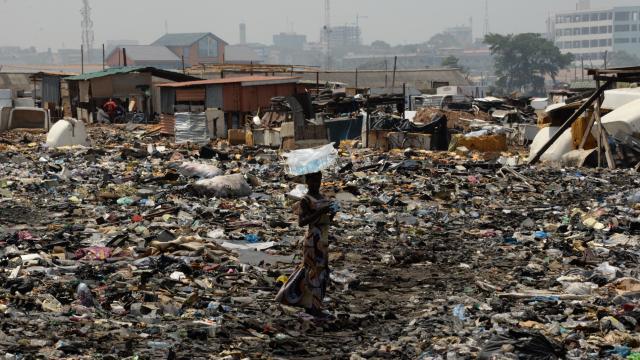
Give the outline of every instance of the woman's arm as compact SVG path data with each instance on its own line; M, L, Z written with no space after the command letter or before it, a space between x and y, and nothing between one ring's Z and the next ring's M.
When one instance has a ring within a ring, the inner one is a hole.
M330 210L328 204L314 211L311 210L307 200L303 199L300 203L299 224L300 227L303 227L313 223L319 219L321 215L328 213Z

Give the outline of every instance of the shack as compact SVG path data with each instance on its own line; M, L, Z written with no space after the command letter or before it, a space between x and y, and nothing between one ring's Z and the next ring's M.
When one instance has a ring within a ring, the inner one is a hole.
M294 77L249 76L227 78L174 83L168 83L157 85L161 90L161 111L163 115L164 133L172 134L172 115L178 112L202 112L206 110L209 114L214 109L223 113L221 126L217 126L213 134L219 137L227 137L227 129L239 129L244 128L247 115L255 114L258 110L270 108L272 97L283 96L292 96L296 94L296 86L298 79Z
M96 118L96 110L111 98L123 105L124 109L129 109L131 104L135 102L136 112L143 113L148 120L160 109L160 98L157 86L165 83L198 80L194 77L171 71L159 69L152 67L121 67L69 77L65 79L69 84L69 94L72 116L84 121L91 122Z

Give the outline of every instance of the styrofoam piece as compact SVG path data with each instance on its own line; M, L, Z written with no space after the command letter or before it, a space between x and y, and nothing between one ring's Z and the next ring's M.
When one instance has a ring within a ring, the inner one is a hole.
M564 132L542 156L540 160L544 162L548 161L553 162L559 162L565 154L573 150L573 140L571 130L569 129ZM531 160L544 145L557 133L560 128L558 127L548 127L540 130L534 139L530 147L530 155L529 160Z
M85 125L83 122L76 119L61 119L53 125L48 133L46 143L49 148L57 148L67 146L89 146L88 136Z

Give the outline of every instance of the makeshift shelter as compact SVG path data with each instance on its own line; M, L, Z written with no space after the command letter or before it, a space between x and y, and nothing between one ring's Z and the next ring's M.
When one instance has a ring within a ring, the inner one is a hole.
M297 78L291 77L256 76L243 76L218 79L170 83L158 85L161 90L161 110L167 122L176 122L172 117L174 113L183 111L202 112L206 109L220 109L223 113L223 121L220 127L216 125L216 129L212 135L226 134L226 129L239 129L244 127L246 116L269 107L273 97L280 96L293 96L296 92ZM166 124L165 129L170 132L174 127Z
M94 113L110 98L119 101L126 109L131 101L135 101L138 112L144 113L147 118L160 109L159 92L156 88L157 85L169 82L198 80L198 78L171 71L159 69L152 67L123 67L121 68L113 68L98 72L84 74L65 78L69 83L72 113L78 119L91 122L95 118Z

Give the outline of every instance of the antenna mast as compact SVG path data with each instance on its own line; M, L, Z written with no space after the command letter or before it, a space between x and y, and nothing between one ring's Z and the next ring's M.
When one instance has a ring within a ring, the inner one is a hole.
M331 43L331 23L330 4L330 0L325 0L324 3L324 45L326 57L326 69L330 69L332 63L331 46L330 41Z
M91 52L94 46L94 41L93 22L91 19L91 8L89 4L89 0L82 0L83 6L80 12L82 16L82 20L81 24L82 28L82 41L83 49L86 54L87 62L91 64Z
M485 11L484 28L483 33L484 31L484 36L488 35L490 32L490 26L489 7L489 0L485 0Z

